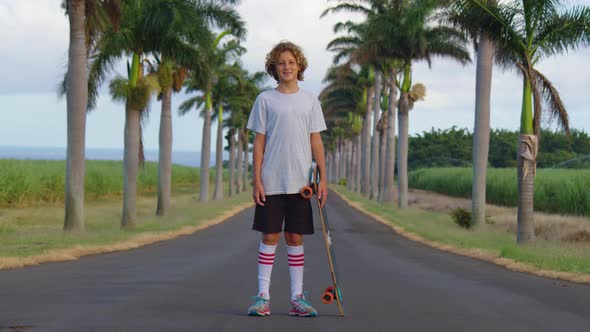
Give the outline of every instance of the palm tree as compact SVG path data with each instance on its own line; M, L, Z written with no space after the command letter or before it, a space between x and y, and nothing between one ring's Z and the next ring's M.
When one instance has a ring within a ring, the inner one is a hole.
M227 67L220 77L212 93L217 107L217 114L212 115L217 118L217 129L216 152L216 172L215 181L214 200L219 200L223 199L223 129L224 123L223 119L224 109L229 108L229 104L227 101L233 97L238 93L239 82L242 78L243 71L237 62L232 65Z
M525 243L534 241L533 196L542 108L544 103L552 117L558 120L558 124L569 134L568 115L557 90L548 78L535 68L539 60L590 44L590 7L580 6L565 9L564 1L552 0L524 1L513 1L495 6L480 0L462 0L458 3L468 11L477 13L482 19L482 30L492 38L496 44L495 62L502 67L516 69L523 79L523 97L517 158L518 190L518 217L517 243Z
M367 48L384 61L397 59L401 61L402 81L400 87L400 97L398 109L398 176L399 208L407 208L408 200L407 160L408 152L408 140L409 112L413 106L414 102L424 97L425 91L423 85L412 86L412 62L418 60L426 60L430 66L432 57L437 56L447 57L458 61L463 64L470 60L469 54L465 48L466 38L459 30L446 26L438 26L433 24L433 15L440 3L432 0L417 0L410 2L397 2L384 8L380 14L369 17L366 24ZM391 32L385 35L383 31Z
M386 145L384 173L384 184L383 201L390 203L394 201L395 196L394 185L395 157L395 113L396 107L398 82L397 75L397 63L392 62L388 65L389 77L389 98L387 112L387 124L385 127L387 139L386 140Z
M491 38L486 32L481 30L482 19L477 10L470 10L463 6L461 2L455 2L448 10L447 15L450 22L465 30L472 36L477 54L475 104L475 115L473 141L473 171L472 194L472 224L474 229L485 224L486 210L486 178L489 148L490 130L490 106L492 71L495 45ZM495 5L497 0L488 0L488 5Z
M225 30L213 38L206 49L205 64L205 69L199 72L194 72L187 83L187 92L201 91L204 95L191 98L184 102L179 109L182 115L195 107L203 109L202 115L204 119L202 138L200 174L200 201L204 202L208 201L209 191L210 146L211 134L211 118L213 111L213 88L218 83L220 75L227 72L228 68L227 63L233 58L242 54L245 50L237 41L233 40L219 47L220 41L227 35L231 34L231 30Z
M156 215L161 216L166 215L170 207L171 195L172 159L172 123L171 104L173 92L180 92L187 73L186 67L176 65L173 61L166 61L159 63L157 73L158 81L162 91L160 95L161 96L162 106L160 119L159 138L159 151L157 205Z
M226 121L225 126L229 128L230 162L230 167L229 174L230 182L229 189L230 195L241 192L241 184L243 180L243 168L242 164L243 152L243 145L236 141L235 135L244 129L255 99L260 92L266 89L263 85L267 78L267 73L261 71L250 74L244 69L237 70L238 84L234 86L226 97L226 105L230 112L230 116ZM234 66L241 68L238 62ZM236 167L240 168L236 173ZM235 161L237 155L239 160Z
M117 31L120 15L120 1L112 0L101 1L95 0L63 0L62 5L69 19L70 35L70 41L68 57L68 68L61 93L66 95L67 105L67 145L64 230L69 231L84 231L84 188L85 166L85 139L86 117L88 98L88 82L87 75L88 57L89 51L102 30L110 24Z
M371 131L372 113L374 100L379 100L381 96L374 96L375 91L381 91L372 86L375 82L375 72L374 68L380 66L379 62L374 59L370 54L365 43L365 25L349 21L336 24L334 28L334 32L347 31L348 35L336 38L327 45L327 49L338 53L334 57L334 64L338 63L341 59L348 58L348 62L359 64L363 66L366 77L366 82L371 84L367 85L366 94L366 111L364 115L361 143L361 170L362 174L361 185L361 193L368 198L371 194ZM333 7L327 9L322 15L323 16L330 12L351 11L360 12L371 16L372 11L361 4L345 3L341 3Z
M149 39L158 43L155 48L163 49L160 53L172 66L172 71L165 70L167 86L162 93L162 109L160 125L159 159L158 196L157 214L163 216L169 208L171 191L172 141L171 102L172 92L179 92L187 75L187 71L200 71L203 66L201 48L208 43L207 36L210 36L209 29L215 26L231 29L237 35L244 35L243 24L238 14L232 9L222 4L236 4L238 1L220 1L219 4L181 0L166 0L154 3L155 7L151 10L152 18L146 21L153 22L150 29L158 36ZM179 36L188 41L190 45L178 44L178 40ZM178 48L179 45L186 48ZM165 38L160 37L162 34Z
M379 147L378 120L381 112L382 96L382 79L383 75L380 67L375 72L374 100L373 103L373 134L371 152L371 183L370 198L377 200L380 185L379 178Z
M114 100L120 101L125 103L125 119L124 170L124 196L122 221L121 226L124 228L133 228L136 223L136 201L137 179L139 160L139 153L138 155L140 140L140 124L141 114L149 102L151 94L161 90L154 75L146 76L142 77L141 73L140 58L138 54L134 54L132 62L128 72L128 79L121 77L115 78L110 84L110 91Z
M215 5L195 2L187 0L156 0L148 2L143 2L139 0L125 0L123 4L123 15L122 26L119 31L107 30L102 34L93 51L93 60L89 75L89 104L96 102L98 87L104 80L108 72L123 55L128 55L132 57L132 64L128 66L130 93L143 77L143 66L147 54L159 55L164 61L173 61L178 64L193 69L201 67L201 57L194 45L207 40L207 27L212 18L207 15L211 11L221 8ZM135 162L139 162L138 157L131 154L141 155L141 151L135 151L126 146L125 167L125 181L123 201L122 227L133 227L135 220L135 176L137 172ZM125 142L135 147L135 141L140 139L141 127L135 129L136 117L134 113L132 117L128 115L129 127L126 123ZM231 23L235 21L241 22L238 15L230 14L223 17L221 21ZM129 108L139 103L126 103L126 113L133 112ZM119 91L112 90L120 97L127 95ZM127 137L129 135L139 135L135 138ZM119 82L118 87L125 86ZM183 27L189 23L191 27ZM164 68L162 73L167 72ZM172 19L170 13L174 14Z
M351 160L349 163L347 175L347 184L351 190L360 190L357 185L357 167L360 166L356 157L356 153L359 149L357 136L361 135L362 125L361 117L366 111L365 106L367 101L363 99L366 89L366 81L362 72L354 69L352 63L346 63L341 65L331 67L326 75L323 82L327 84L319 95L325 116L330 125L327 127L337 126L343 122L348 134L348 141L355 141L348 156ZM335 176L335 171L331 173Z

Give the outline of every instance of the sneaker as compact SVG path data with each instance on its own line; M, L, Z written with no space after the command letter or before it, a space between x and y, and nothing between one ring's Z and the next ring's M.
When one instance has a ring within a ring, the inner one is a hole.
M255 301L253 305L249 307L248 311L248 315L251 316L269 316L270 314L270 300L262 297L261 293L260 296L254 296L251 298Z
M289 311L289 315L304 317L316 317L318 314L316 310L306 298L307 292L302 293L304 294L299 294L295 299L291 301L291 310Z

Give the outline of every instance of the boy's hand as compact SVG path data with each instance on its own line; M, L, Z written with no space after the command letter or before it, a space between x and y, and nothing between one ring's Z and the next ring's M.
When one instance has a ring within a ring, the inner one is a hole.
M258 181L254 183L253 188L253 198L254 202L258 205L265 206L264 203L266 199L265 200L265 196L264 189L262 183Z
M318 199L319 199L321 204L321 208L325 208L323 207L325 206L328 194L327 186L327 182L321 179L317 189Z

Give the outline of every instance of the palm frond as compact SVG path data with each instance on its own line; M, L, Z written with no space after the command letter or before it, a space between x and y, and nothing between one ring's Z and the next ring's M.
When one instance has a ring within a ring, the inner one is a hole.
M178 110L178 114L182 116L183 115L185 115L192 110L195 109L197 104L198 104L199 100L202 100L202 96L195 96L186 100L179 106Z
M556 119L558 124L566 133L568 135L570 134L569 119L567 112L558 92L554 85L540 72L533 68L533 77L535 85L539 87L541 99L545 102L545 106L552 119Z
M240 39L245 38L246 32L245 23L237 11L231 7L220 5L211 2L207 2L201 4L200 9L201 13L206 20L211 24L221 29L229 29L233 35Z
M360 4L350 2L348 3L341 3L335 6L327 8L320 16L320 19L327 15L331 13L335 14L344 12L347 13L359 13L367 15L371 14L371 9L368 8Z
M533 44L537 46L536 50L537 56L536 60L560 54L576 48L590 45L590 8L583 6L577 6L563 13L550 13L541 21L538 32L534 39Z
M119 102L125 103L131 95L131 88L129 85L129 80L121 76L117 76L109 83L109 89L112 99Z

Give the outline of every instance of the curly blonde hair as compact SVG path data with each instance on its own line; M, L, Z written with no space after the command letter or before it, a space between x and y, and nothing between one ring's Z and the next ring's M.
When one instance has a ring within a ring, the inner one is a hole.
M297 76L298 81L304 81L304 72L308 66L306 57L304 55L300 47L293 43L288 41L282 41L273 48L266 56L265 66L266 72L274 78L279 83L279 77L276 71L276 65L280 54L286 51L290 51L296 59L299 69Z

